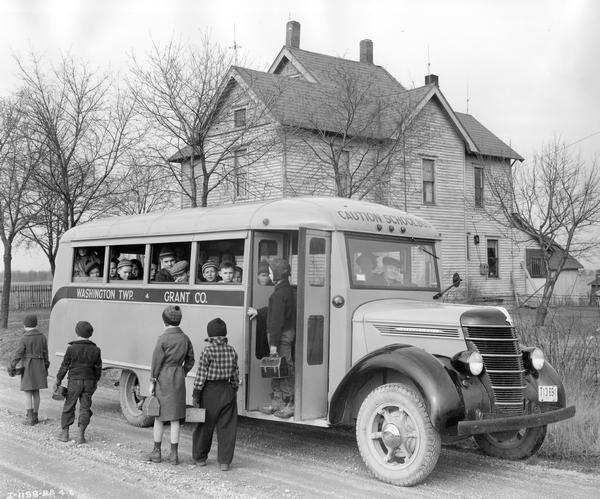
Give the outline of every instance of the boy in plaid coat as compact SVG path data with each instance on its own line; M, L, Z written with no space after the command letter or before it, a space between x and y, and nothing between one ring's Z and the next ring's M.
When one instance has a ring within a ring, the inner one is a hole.
M209 343L200 356L198 369L194 385L193 397L195 406L205 408L205 422L197 425L193 433L193 448L192 453L194 461L200 466L205 466L212 442L213 433L216 427L218 442L218 461L222 471L228 471L233 458L237 429L237 403L236 396L239 385L239 379L238 356L233 347L227 344L227 330L225 322L220 317L208 322L207 331L209 338L205 341Z

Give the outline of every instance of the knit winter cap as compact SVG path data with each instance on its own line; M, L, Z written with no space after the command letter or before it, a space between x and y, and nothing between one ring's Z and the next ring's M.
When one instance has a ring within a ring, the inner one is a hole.
M175 276L176 275L182 274L188 270L189 268L189 262L187 261L183 260L174 264L172 268L170 270L171 275Z
M216 318L212 320L207 324L207 332L209 337L222 336L227 336L227 330L226 323L220 318Z
M168 325L178 326L180 324L182 317L182 313L180 307L177 305L169 305L163 310L162 314L163 322Z
M132 267L132 263L131 260L127 259L122 259L121 261L120 259L118 266L117 265L117 270L127 266Z
M257 275L262 273L266 273L269 274L269 265L267 261L262 260L262 261L259 262L257 269Z
M75 329L77 336L84 338L88 338L92 336L93 331L93 327L92 326L89 322L85 321L79 321L76 326Z
M273 279L274 281L278 281L284 278L289 276L291 272L291 268L289 262L284 259L277 259L272 263Z
M24 327L30 328L34 328L37 327L38 319L37 321L37 316L34 314L28 314L24 319L24 323L23 321Z
M219 268L217 264L214 261L210 260L208 261L202 265L202 270L203 274L204 272L207 268L214 268L217 272L219 269Z

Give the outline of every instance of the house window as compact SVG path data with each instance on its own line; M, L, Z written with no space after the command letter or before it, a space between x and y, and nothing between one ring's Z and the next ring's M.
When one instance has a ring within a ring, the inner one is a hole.
M234 123L235 127L242 127L246 125L246 108L240 108L242 109L238 109L234 110Z
M475 203L475 207L483 207L484 195L484 171L482 167L474 167L474 183Z
M248 196L248 171L245 157L247 150L245 149L239 149L234 152L234 172L233 170L234 177L233 181L234 185L234 194L236 199L247 198Z
M528 272L532 278L546 278L546 268L545 270L543 251L540 249L526 249L526 264Z
M498 239L487 239L487 253L488 273L488 277L492 277L496 278L499 277Z
M435 200L434 193L435 189L434 168L434 160L428 159L423 159L423 204L434 204Z
M349 159L349 151L341 151L338 164L338 168L340 180L340 194L346 195L350 195L351 183Z

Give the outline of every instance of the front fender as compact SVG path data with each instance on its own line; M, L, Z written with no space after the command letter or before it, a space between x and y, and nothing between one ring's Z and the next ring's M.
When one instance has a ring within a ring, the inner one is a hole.
M462 399L449 374L442 364L433 356L422 349L413 346L401 345L392 345L372 352L358 361L345 376L335 391L330 403L329 420L333 425L342 422L347 407L353 400L354 395L368 382L369 378L383 371L397 373L410 380L417 388L424 398L432 425L440 432L456 424L464 416L464 407Z
M566 407L566 393L561 378L553 367L547 362L545 362L543 368L530 376L529 377L525 392L525 398L530 401L537 403L543 412L547 410L553 410L557 408L562 408ZM558 401L556 402L538 402L538 387L546 385L557 385Z

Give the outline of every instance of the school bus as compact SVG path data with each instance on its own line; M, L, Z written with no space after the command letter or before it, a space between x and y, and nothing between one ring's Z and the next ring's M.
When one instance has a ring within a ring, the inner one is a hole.
M439 273L440 235L427 220L386 206L341 198L293 198L266 202L102 219L70 229L61 239L57 257L49 335L49 349L56 369L79 320L91 321L95 329L93 340L102 348L104 367L121 368L120 399L123 415L132 425L145 426L152 422L141 409L149 381L152 350L163 329L161 314L166 304L179 304L183 312L182 329L191 337L197 357L205 344L207 322L219 316L227 323L229 341L240 355L241 390L237 391L239 414L252 418L282 420L258 411L270 398L270 379L262 377L260 360L265 354L263 333L247 313L249 307L265 307L273 287L256 281L257 267L285 257L292 267L291 282L297 293L297 316L295 350L295 409L288 423L320 426L355 425L358 448L366 465L378 479L397 485L414 485L427 477L438 460L441 444L473 436L482 451L493 456L519 460L535 454L544 440L547 425L573 416L576 408L567 406L563 383L538 348L521 345L510 316L504 308L450 303L441 296L448 289L461 283L457 273L451 283L441 283ZM206 262L223 260L226 254L240 270L241 282L207 282L200 271ZM170 260L190 262L187 282L157 281L165 248L176 257ZM125 260L138 260L141 270L136 280L120 280L114 269ZM82 276L73 270L82 267L81 258L101 264L100 276ZM195 369L187 377L187 396L190 403Z

